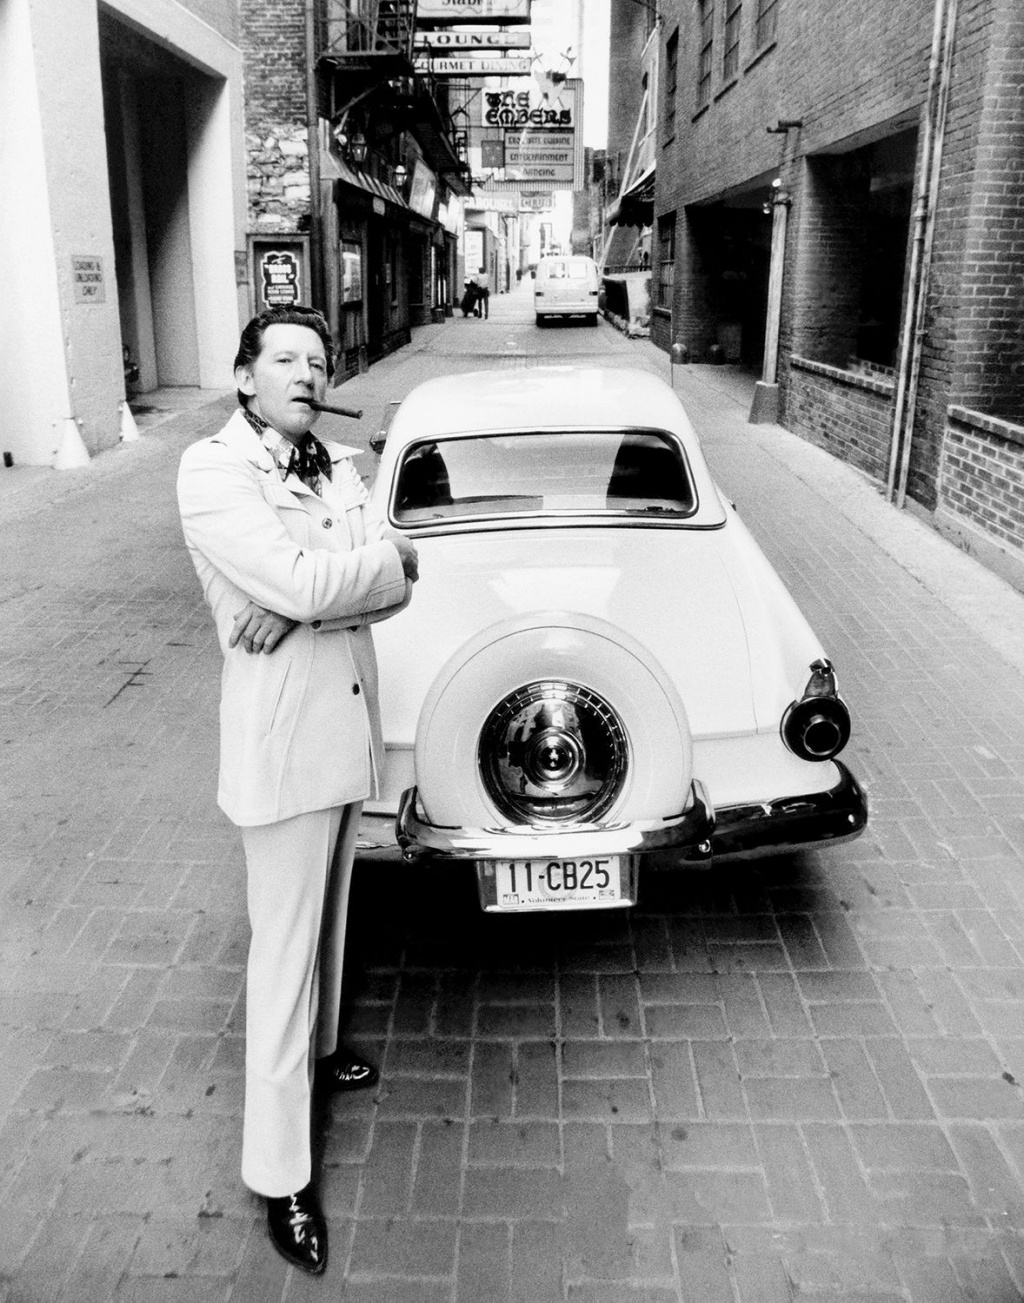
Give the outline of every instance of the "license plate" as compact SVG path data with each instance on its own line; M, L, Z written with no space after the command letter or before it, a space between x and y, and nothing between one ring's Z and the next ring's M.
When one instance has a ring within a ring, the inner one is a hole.
M487 861L478 863L478 877L482 904L486 910L499 911L566 909L577 910L632 905L636 894L631 891L630 856L609 855L564 859L543 858L508 861Z

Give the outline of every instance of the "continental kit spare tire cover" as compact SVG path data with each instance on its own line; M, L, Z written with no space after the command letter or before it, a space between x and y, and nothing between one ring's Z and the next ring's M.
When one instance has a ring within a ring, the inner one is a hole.
M671 817L686 808L692 777L692 740L683 700L654 657L635 638L603 620L578 614L535 613L493 625L469 641L443 666L427 694L418 720L415 753L416 778L423 812L430 823L450 828L515 827L532 821L525 813L500 809L493 795L495 777L487 772L490 756L481 754L481 740L496 737L495 714L499 707L512 712L524 697L520 689L552 684L570 688L568 696L596 714L609 737L607 746L621 752L624 763L612 787L590 815L567 817L566 822L598 820L602 824Z

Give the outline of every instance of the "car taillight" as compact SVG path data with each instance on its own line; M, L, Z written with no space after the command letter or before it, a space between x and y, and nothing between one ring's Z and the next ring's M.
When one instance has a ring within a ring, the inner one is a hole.
M628 749L624 728L610 705L593 690L564 681L552 680L530 683L507 695L491 712L480 735L478 761L486 789L500 812L517 822L569 823L596 819L610 807L621 788L627 769Z
M828 660L817 660L810 667L812 673L802 698L788 706L781 723L781 733L786 746L801 758L816 761L830 760L844 748L850 738L851 724L848 708L838 695L834 670Z

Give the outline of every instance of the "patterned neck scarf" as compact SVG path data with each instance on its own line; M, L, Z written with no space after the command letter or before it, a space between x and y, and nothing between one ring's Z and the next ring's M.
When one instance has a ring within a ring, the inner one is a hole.
M315 493L319 494L321 486L321 475L329 481L332 477L332 463L327 449L308 431L296 445L280 434L258 415L247 408L243 408L242 412L249 425L259 437L273 458L283 481L290 474L294 474Z

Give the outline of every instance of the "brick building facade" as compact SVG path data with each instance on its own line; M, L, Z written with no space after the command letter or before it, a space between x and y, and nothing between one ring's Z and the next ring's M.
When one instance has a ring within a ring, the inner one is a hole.
M291 296L315 303L328 317L338 349L340 379L409 341L411 328L451 311L456 291L456 232L460 215L458 200L467 193L444 104L414 71L411 55L416 6L409 0L382 0L373 6L342 0L239 0L245 76L249 275L253 310Z
M866 0L855 7L836 0L674 0L661 6L660 41L678 51L674 94L663 77L659 105L652 337L664 348L680 341L696 361L716 356L765 373L765 330L776 313L778 349L773 353L779 418L787 427L855 464L1001 573L1024 588L1024 7L1014 0ZM772 289L772 238L781 204L784 235Z

